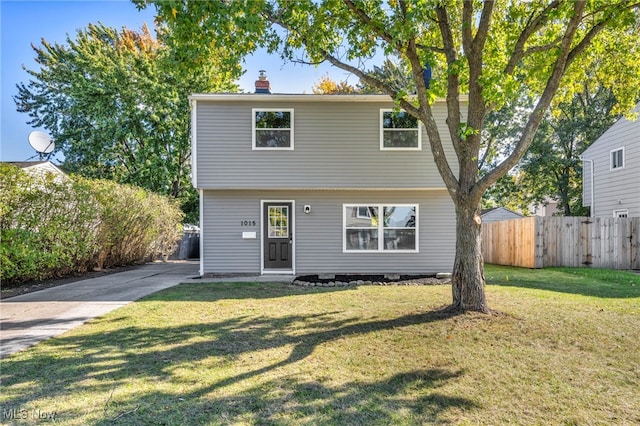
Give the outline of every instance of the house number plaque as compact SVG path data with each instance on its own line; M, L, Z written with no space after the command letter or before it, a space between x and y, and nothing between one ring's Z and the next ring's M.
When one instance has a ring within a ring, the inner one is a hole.
M241 220L241 226L256 226L257 223L256 220Z

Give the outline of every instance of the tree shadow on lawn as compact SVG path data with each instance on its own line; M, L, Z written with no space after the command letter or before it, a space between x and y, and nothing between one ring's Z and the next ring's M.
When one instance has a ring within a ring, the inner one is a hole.
M20 396L4 401L3 407L21 407L40 398L73 399L75 395L100 392L105 395L132 385L132 379L162 383L171 382L181 393L175 394L149 389L148 384L140 396L122 398L110 406L109 400L97 402L96 410L104 409L105 422L124 412L133 424L187 424L208 423L214 416L227 416L222 422L247 421L262 424L277 421L278 413L294 410L297 424L391 424L396 411L403 410L406 418L419 418L419 423L436 419L440 413L453 408L464 410L474 407L473 401L462 398L454 398L432 391L441 383L458 377L463 373L437 369L398 373L390 378L363 383L353 382L333 387L281 371L278 379L271 379L277 370L307 359L320 345L348 337L445 320L455 315L441 312L428 312L384 320L334 319L333 313L272 318L262 317L239 317L217 322L153 328L126 327L107 332L57 338L41 343L45 347L21 358L3 360L2 387L23 386ZM256 352L283 348L293 346L286 359L267 364L258 362L244 370L225 377L224 365ZM213 363L216 379L182 383L178 371ZM237 385L253 378L262 383L253 388L231 394L224 388ZM85 410L58 413L60 420L84 416ZM278 382L287 381L282 392L272 394L264 391ZM328 379L341 382L342 377ZM297 334L302 329L307 333Z
M463 373L437 369L429 369L399 373L387 379L370 382L348 381L341 385L333 386L316 381L290 377L269 381L239 392L231 396L217 397L209 395L201 396L191 394L183 396L159 392L143 396L139 399L120 402L121 411L109 411L110 416L96 422L97 425L111 425L115 423L113 419L124 412L123 424L173 424L177 425L232 424L253 424L266 425L270 424L321 425L388 425L400 423L407 424L429 424L442 422L441 416L449 410L464 411L477 407L469 399L445 395L437 390L447 382L460 377ZM171 406L158 404L158 401L172 401ZM135 406L142 408L134 413Z
M261 299L268 299L300 295L332 292L355 291L358 287L306 287L279 282L258 283L254 282L208 282L184 282L177 286L147 296L143 300L164 301L185 301L212 302L222 300Z
M640 297L640 276L632 273L623 276L617 271L577 268L558 268L528 269L513 267L501 267L499 271L485 271L488 285L525 288L602 298L620 299Z

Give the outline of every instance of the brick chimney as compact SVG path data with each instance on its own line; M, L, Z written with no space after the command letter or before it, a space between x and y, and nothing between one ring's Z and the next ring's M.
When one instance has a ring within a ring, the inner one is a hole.
M258 94L270 94L270 83L267 78L265 70L260 70L258 80L255 81L255 93Z

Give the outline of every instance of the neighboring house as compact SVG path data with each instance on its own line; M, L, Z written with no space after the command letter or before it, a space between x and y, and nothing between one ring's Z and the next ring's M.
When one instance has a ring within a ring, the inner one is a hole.
M614 124L588 148L582 153L583 165L583 205L591 207L591 216L598 217L640 217L640 119L630 121L623 117ZM640 114L640 103L634 111Z
M481 212L481 218L483 223L495 222L504 220L517 219L525 217L522 214L515 212L504 207L494 207L496 208L484 209Z
M195 94L190 97L192 106L192 181L200 194L201 274L313 274L430 273L451 271L455 253L455 216L452 202L433 161L424 129L408 115L393 113L394 102L384 95L312 95L270 94L261 82L263 92L255 94ZM448 133L445 122L446 110L444 102L437 102L433 107L443 135ZM455 158L450 141L445 141L447 154Z
M553 216L562 211L558 207L558 201L550 197L546 197L543 201L537 204L532 204L529 206L530 216Z
M6 164L11 164L17 166L30 175L38 178L45 179L48 174L52 174L57 182L65 181L69 179L68 175L52 163L49 161L26 161L22 162L6 162Z

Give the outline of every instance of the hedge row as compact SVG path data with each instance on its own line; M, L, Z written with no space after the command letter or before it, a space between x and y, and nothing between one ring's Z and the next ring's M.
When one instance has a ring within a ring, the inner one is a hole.
M166 197L135 187L102 180L90 180L82 178L60 179L51 174L44 176L33 176L12 165L0 164L0 275L3 285L54 278L84 272L92 269L126 265L168 255L174 250L181 231L182 213L176 203Z

